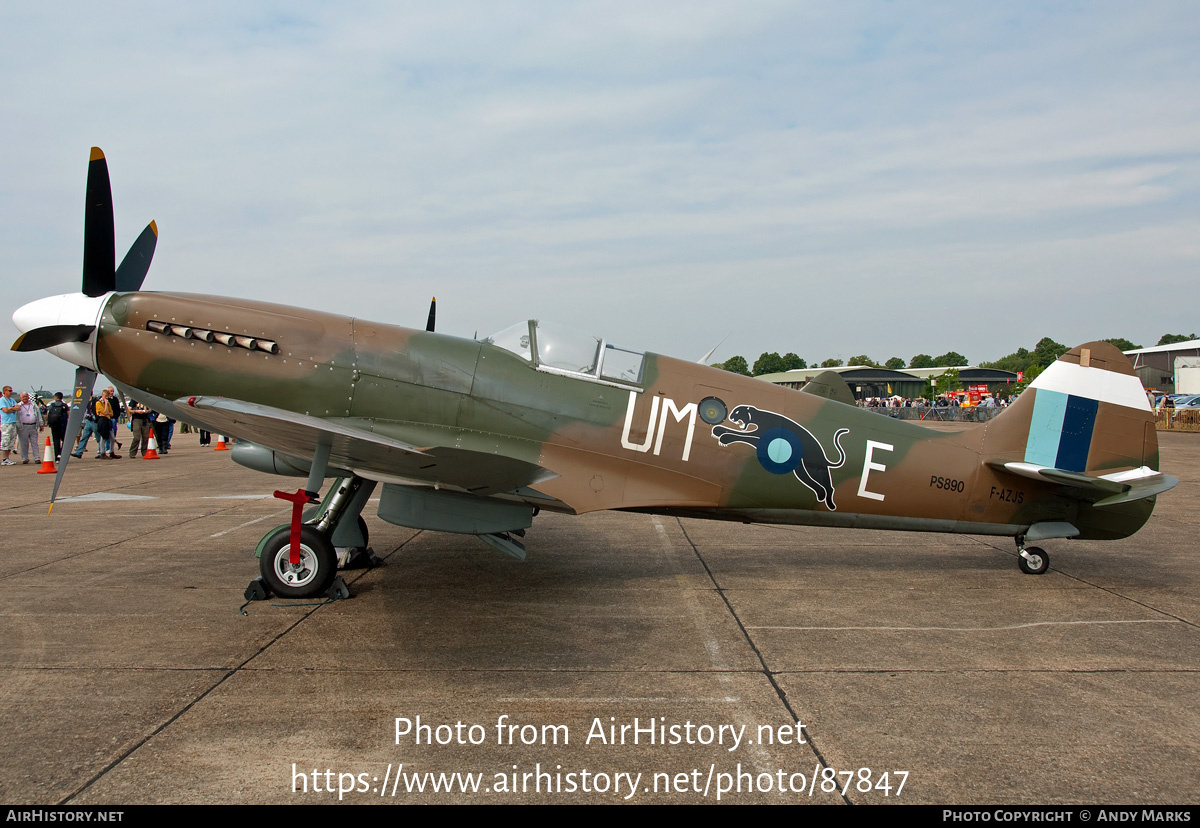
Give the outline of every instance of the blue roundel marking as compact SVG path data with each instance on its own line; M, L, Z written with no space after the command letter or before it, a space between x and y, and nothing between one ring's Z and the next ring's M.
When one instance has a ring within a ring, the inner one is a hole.
M799 464L802 459L802 445L797 435L787 428L775 427L765 431L759 438L756 448L757 457L761 465L768 471L774 474L786 474L792 472Z

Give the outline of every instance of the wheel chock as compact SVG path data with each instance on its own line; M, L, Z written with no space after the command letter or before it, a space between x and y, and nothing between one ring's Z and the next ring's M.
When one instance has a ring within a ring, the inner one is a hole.
M314 604L301 601L289 602L285 604L274 603L271 605L277 607L298 606L317 606L330 603L336 600L351 598L351 594L347 585L341 577L337 576L324 594L325 601ZM246 616L245 607L255 601L269 600L271 593L265 579L260 576L251 581L243 594L247 601L238 609L241 615Z
M375 568L384 564L384 561L375 554L373 548L369 547L355 547L348 551L341 566L342 569L346 570Z
M244 596L247 601L256 601L267 600L269 596L269 591L263 578L260 575L251 581L244 592Z

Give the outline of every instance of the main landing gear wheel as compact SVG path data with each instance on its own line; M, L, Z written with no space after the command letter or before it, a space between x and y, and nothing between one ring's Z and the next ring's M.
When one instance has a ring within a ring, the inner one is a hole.
M1044 574L1049 568L1049 556L1044 550L1038 547L1027 547L1019 553L1018 561L1021 571L1026 574L1037 575Z
M265 546L260 559L260 571L271 591L283 598L305 598L324 594L336 576L337 560L334 549L327 538L314 527L306 525L301 527L300 548L300 562L296 565L290 564L290 527L282 527L274 533Z

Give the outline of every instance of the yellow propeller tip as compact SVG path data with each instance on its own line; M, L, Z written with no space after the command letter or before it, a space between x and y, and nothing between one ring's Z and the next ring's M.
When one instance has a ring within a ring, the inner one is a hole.
M103 160L105 157L103 151L98 147L92 147L90 155L90 161Z

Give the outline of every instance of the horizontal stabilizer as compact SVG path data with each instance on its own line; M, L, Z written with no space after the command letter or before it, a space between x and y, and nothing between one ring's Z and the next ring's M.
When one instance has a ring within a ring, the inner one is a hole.
M986 462L988 466L1031 479L1072 487L1084 491L1086 499L1094 499L1094 507L1104 507L1153 497L1174 487L1178 482L1177 478L1153 470L1146 466L1103 475L1096 475L1070 471L1032 463L994 460Z

